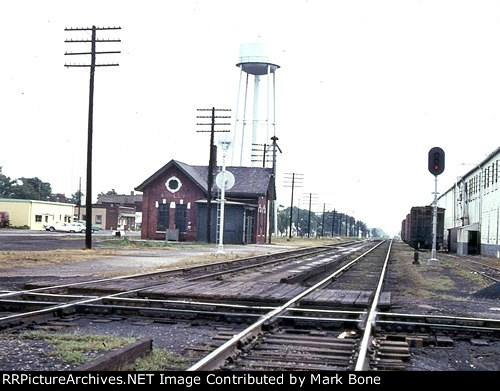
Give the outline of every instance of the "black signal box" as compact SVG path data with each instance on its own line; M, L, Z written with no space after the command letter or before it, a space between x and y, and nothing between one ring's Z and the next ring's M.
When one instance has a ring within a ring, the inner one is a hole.
M434 147L429 150L428 157L428 169L430 173L436 176L441 174L444 170L445 166L445 154L443 150L439 147Z

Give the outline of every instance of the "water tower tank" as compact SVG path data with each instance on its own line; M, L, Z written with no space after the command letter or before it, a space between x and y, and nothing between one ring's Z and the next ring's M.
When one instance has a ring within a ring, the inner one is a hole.
M238 99L236 107L236 113L235 130L233 134L233 163L239 161L239 165L259 165L267 160L265 154L270 152L268 147L271 143L270 138L275 135L275 71L281 67L270 61L265 45L261 43L241 43L239 61L236 65L240 68L240 79L238 91ZM246 130L250 125L251 133ZM263 150L256 154L255 150Z
M241 68L245 72L254 75L265 75L269 73L273 73L280 66L270 62L267 53L265 45L261 43L248 43L240 45L240 62L236 65Z

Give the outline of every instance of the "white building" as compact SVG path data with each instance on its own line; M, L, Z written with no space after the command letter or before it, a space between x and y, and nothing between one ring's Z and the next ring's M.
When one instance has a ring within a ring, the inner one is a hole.
M500 256L499 232L500 214L500 197L499 174L500 146L485 159L457 180L453 186L438 198L438 206L446 209L444 227L444 243L448 243L449 250L460 255L475 254L481 253L485 255Z

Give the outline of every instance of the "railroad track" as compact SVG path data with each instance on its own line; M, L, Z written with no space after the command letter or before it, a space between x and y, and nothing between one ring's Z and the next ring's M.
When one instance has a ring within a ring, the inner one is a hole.
M353 245L359 245L359 242L351 241L328 246L301 248L277 253L209 264L179 268L163 271L89 280L79 280L61 284L48 282L28 285L23 291L5 291L0 294L0 329L6 328L35 320L38 316L42 319L75 313L76 311L93 312L104 314L113 312L126 313L137 312L150 314L155 313L159 316L206 316L226 318L250 317L262 314L262 305L245 305L234 303L225 305L217 300L209 302L192 298L172 300L156 300L138 296L142 292L159 287L172 280L184 286L188 284L195 286L202 280L216 279L233 274L239 274L256 269L286 264L292 260L310 259L323 253L340 252Z
M247 265L243 259L219 263L212 268L208 265L145 274L34 287L19 292L3 291L0 295L0 328L23 327L27 324L47 322L58 327L72 324L75 319L92 317L103 321L121 319L143 319L147 323L203 322L216 328L227 327L228 331L216 332L210 345L189 347L192 365L189 369L263 370L284 369L323 370L403 369L410 356L409 348L416 344L444 346L451 343L449 335L485 335L497 338L500 331L500 321L493 319L461 318L432 315L420 315L384 312L390 305L390 293L382 291L384 277L390 255L391 242L380 242L353 259L362 249L356 245L324 247L315 252L309 249L262 257L252 257Z
M189 371L222 369L227 370L370 370L378 369L404 370L410 357L410 348L417 346L450 346L453 342L447 334L485 335L497 338L500 333L500 320L381 312L378 310L381 300L383 283L392 243L385 246L379 244L281 306L270 311L240 333L228 336L226 341L190 367ZM369 270L367 284L373 288L372 301L365 309L356 311L328 310L304 307L303 303L321 287L348 284ZM377 270L378 277L374 285L373 270Z
M332 342L332 335L315 336L315 346L317 350L297 349L300 339L306 335L285 336L281 335L283 344L269 343L269 341L276 341L277 336L268 331L272 324L278 321L279 317L288 312L290 308L300 305L302 299L312 294L368 257L373 252L380 247L386 255L384 260L377 290L372 301L376 309L380 293L392 242L384 246L384 242L380 242L358 257L296 296L281 306L276 308L263 316L257 321L230 339L214 351L188 369L192 371L199 370L212 370L220 368L233 369L233 363L237 363L238 368L260 368L265 369L282 368L286 365L291 367L309 369L351 369L356 358L355 368L363 367L367 353L368 339L337 341ZM371 336L370 313L364 322L369 337ZM250 357L251 363L247 363L246 357ZM269 345L275 348L270 349ZM380 254L375 258L380 258Z
M447 257L453 259L455 262L480 275L486 279L496 282L500 282L500 269L496 267L490 265L484 262L481 262L467 258L460 257L456 255L451 254L447 254Z

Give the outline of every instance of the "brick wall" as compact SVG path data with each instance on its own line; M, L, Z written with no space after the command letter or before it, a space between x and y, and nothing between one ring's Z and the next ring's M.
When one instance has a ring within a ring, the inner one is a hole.
M187 231L184 233L180 233L180 238L184 240L193 241L197 239L197 206L195 201L206 198L202 190L177 167L173 166L143 190L143 218L141 236L144 239L165 239L165 232L157 232L158 214L158 206L161 204L171 205L171 203L177 204L183 204L188 206L187 213ZM165 185L168 179L173 176L177 177L182 184L179 190L174 193L170 192ZM174 228L175 216L175 211L170 210L170 228Z

